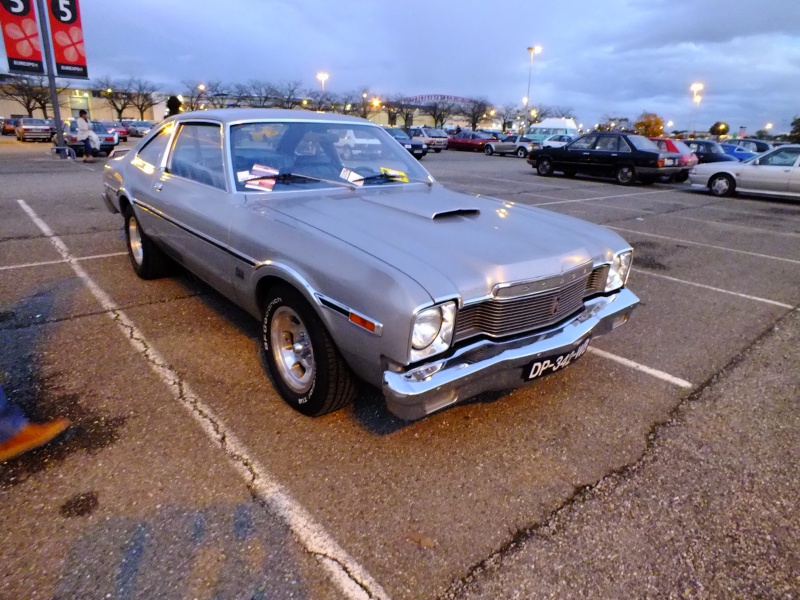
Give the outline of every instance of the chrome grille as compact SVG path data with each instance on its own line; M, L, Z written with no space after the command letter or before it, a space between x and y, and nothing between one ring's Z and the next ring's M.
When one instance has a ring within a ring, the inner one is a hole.
M491 299L462 307L458 313L454 338L455 342L478 335L498 337L536 330L557 323L582 309L584 298L603 292L610 266L606 264L593 269L589 263L564 274L531 282L496 286Z

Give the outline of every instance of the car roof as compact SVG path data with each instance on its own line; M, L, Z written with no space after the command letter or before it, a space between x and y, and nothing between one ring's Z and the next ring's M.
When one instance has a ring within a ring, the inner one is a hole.
M169 118L179 121L198 119L208 119L220 121L224 123L237 123L243 121L273 120L306 122L310 121L327 122L340 122L344 124L363 124L381 127L362 118L332 113L318 113L310 111L285 109L236 108L218 109L182 113Z

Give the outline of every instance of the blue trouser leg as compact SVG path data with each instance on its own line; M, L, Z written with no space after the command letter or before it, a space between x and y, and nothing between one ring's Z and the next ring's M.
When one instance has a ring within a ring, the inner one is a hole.
M84 156L92 156L93 154L93 149L91 145L91 142L89 138L84 139Z
M17 405L8 400L1 386L0 389L0 444L14 437L28 422L21 410Z

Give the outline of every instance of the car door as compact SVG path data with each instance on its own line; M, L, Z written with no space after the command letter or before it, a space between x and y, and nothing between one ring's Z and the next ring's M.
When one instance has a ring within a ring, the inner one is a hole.
M504 139L494 142L493 145L498 153L511 153L515 151L517 142L518 136L507 136Z
M598 135L584 135L573 142L562 148L553 148L549 152L553 157L554 163L564 168L575 172L588 173L593 172L592 159L594 145L598 138Z
M763 155L742 166L737 187L743 190L747 190L784 193L788 192L793 171L800 155L800 148L779 148Z
M789 183L788 189L789 193L794 194L800 196L800 155L791 168Z
M620 161L618 152L620 141L620 135L604 135L599 136L594 148L590 153L589 160L589 167L593 173L602 174L608 174L612 173Z
M224 294L233 297L234 293L232 280L236 263L228 247L231 213L244 200L228 189L222 127L221 122L199 121L186 121L180 125L164 168L154 183L152 194L163 211L165 236L181 262L203 279Z

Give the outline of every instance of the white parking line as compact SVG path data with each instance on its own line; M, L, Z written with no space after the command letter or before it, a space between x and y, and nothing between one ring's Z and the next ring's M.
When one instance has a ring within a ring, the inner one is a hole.
M659 379L680 387L688 389L694 388L691 382L678 378L659 370L651 368L631 360L590 346L587 350L602 357L619 363L652 376Z
M632 196L636 196L671 193L674 190L656 190L658 191L640 192L629 194L619 194L608 196L586 198L584 199L562 200L553 202L533 204L533 206L544 206L561 204L570 203L595 201L595 200L618 199Z
M636 268L634 272L645 274L654 277L714 291L773 305L788 309L794 309L794 306L772 300L736 292L686 280L676 278L657 273L647 270Z
M738 210L730 208L726 205L722 204L698 206L697 209L706 209L713 210L752 217L764 217L769 216L760 211L754 211ZM790 215L780 215L779 220L791 219L800 219L800 212Z
M747 251L726 247L709 244L676 238L634 230L608 225L604 226L610 229L652 237L693 245L721 250L763 258L781 261L796 264L800 264L800 260L791 259Z
M67 263L68 261L64 259L59 260L47 261L33 263L29 263L5 266L0 266L0 271L28 268L50 265ZM120 256L128 254L126 252L115 252L117 253L112 253L88 256L84 257L74 257L73 260L77 262Z
M721 222L710 219L701 219L678 215L670 215L680 219L722 226L749 230L765 234L800 238L800 233L777 231L738 224Z
M94 282L71 254L66 246L24 201L19 198L18 203L38 227L86 286L138 353L146 359L152 369L180 404L185 408L215 445L222 449L231 465L242 477L249 488L270 507L274 514L285 521L300 544L317 557L345 598L356 600L379 599L388 600L388 595L360 564L356 562L260 464L237 438L232 430L192 391L190 387L159 353L111 298Z

